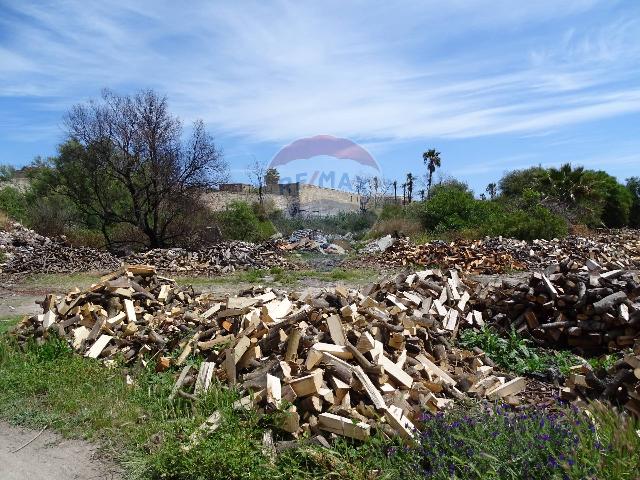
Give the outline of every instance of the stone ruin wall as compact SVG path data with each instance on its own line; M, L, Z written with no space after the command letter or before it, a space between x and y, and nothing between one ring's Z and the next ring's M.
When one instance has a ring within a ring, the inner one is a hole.
M344 212L358 212L360 207L360 197L354 193L303 184L282 184L267 186L263 195L264 201L271 204L289 216L292 212L305 216L321 216L334 215ZM219 191L210 192L205 195L205 201L213 211L221 211L234 201L243 201L251 204L259 201L258 193L252 187L234 184L229 186L225 186Z

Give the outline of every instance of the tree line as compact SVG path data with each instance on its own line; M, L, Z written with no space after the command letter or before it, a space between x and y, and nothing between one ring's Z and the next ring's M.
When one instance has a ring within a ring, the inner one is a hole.
M121 95L105 90L99 100L73 106L64 117L65 137L56 156L47 159L37 158L28 169L30 185L24 193L10 187L0 188L0 208L19 220L29 215L31 226L47 234L60 234L72 230L116 250L120 245L150 247L196 244L209 236L216 236L215 223L242 218L244 224L257 223L255 238L261 238L273 230L263 203L265 186L279 183L279 173L256 160L246 168L259 197L257 209L234 205L232 211L215 215L203 202L203 192L217 187L228 179L228 166L221 151L201 120L194 121L185 136L182 121L170 113L166 97L146 89L133 95ZM478 199L466 184L452 178L434 182L435 171L442 166L441 152L431 147L422 154L423 176L409 172L402 181L373 177L355 177L352 188L361 198L360 212L369 220L390 202L398 208L382 212L382 217L419 218L422 229L440 231L464 229L523 237L561 234L568 224L583 224L593 227L640 227L640 177L629 177L623 185L606 172L565 165L550 168L536 167L508 172L498 181L489 183ZM10 179L14 172L7 166L0 168L0 182ZM230 229L240 235L244 230L237 225ZM490 223L502 226L497 230Z

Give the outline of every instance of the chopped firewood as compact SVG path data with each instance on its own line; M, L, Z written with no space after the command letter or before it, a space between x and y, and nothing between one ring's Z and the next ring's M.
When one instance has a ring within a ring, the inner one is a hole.
M516 377L514 379L486 392L487 398L492 399L503 398L511 395L519 393L526 388L526 381L524 377Z
M289 384L292 388L298 397L304 397L318 392L322 385L323 380L322 371L317 369L314 373L292 380Z
M92 346L86 354L87 358L98 358L107 345L113 338L112 336L103 334L98 339Z
M207 393L210 387L215 368L215 362L203 362L200 367L198 375L196 381L194 390L196 395L203 393Z
M187 376L191 369L191 365L186 365L182 370L176 382L173 387L168 400L173 400L182 386Z
M351 419L329 413L323 413L318 416L320 429L343 436L360 440L364 440L370 436L370 426L367 424L362 422L354 423Z

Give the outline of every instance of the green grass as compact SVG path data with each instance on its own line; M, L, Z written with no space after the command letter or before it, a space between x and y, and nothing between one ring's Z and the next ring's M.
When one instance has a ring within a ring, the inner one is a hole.
M506 337L502 337L486 326L480 330L467 329L461 333L459 343L463 347L468 348L479 347L495 362L502 367L518 374L543 373L551 369L556 369L566 376L572 366L581 364L585 361L568 351L547 350L533 346L533 342L522 337L513 330Z
M8 331L22 319L22 315L11 315L13 316L0 317L0 335Z
M33 344L20 348L9 336L1 335L0 340L0 417L21 425L37 428L47 425L67 436L80 437L99 442L103 452L123 463L130 477L136 479L238 479L339 478L343 472L357 480L368 478L368 472L375 466L395 473L401 458L388 459L379 438L358 447L346 441L338 442L332 452L309 446L282 455L274 462L263 454L261 448L262 431L273 423L269 417L261 417L251 412L233 412L231 405L238 395L225 388L216 388L192 405L183 399L167 400L177 372L156 373L153 365L124 368L120 366L109 369L99 363L74 355L63 341L53 340L41 346ZM187 452L182 451L189 435L215 410L223 412L223 423L218 431ZM128 387L124 373L130 374L136 383Z
M0 418L36 429L47 425L65 435L90 439L99 443L103 453L115 457L124 467L128 478L143 480L288 479L366 479L471 478L520 479L524 470L534 478L565 478L631 479L639 467L640 441L635 431L640 425L604 408L594 408L595 430L584 416L564 407L560 408L561 418L548 411L510 413L487 406L457 410L425 420L425 433L416 449L406 448L377 436L362 445L340 438L328 449L307 445L286 451L272 460L262 452L261 439L264 429L273 427L275 419L252 412L234 412L230 406L237 396L234 392L217 386L193 404L179 398L172 403L167 399L178 371L155 373L154 365L107 368L98 362L72 354L65 342L54 339L40 346L32 344L21 347L5 334L0 336ZM218 430L186 453L182 448L193 430L215 410L222 412L223 422ZM124 374L130 374L135 384L128 386ZM514 415L526 415L521 420Z
M594 421L576 409L514 411L492 406L469 411L460 409L447 415L430 416L420 437L419 453L414 459L416 469L422 470L423 478L442 480L453 478L462 479L541 479L635 479L640 468L640 458L637 454L640 442L637 430L640 425L637 420L632 420L598 404L590 404L589 409Z
M285 285L291 285L302 281L306 279L312 279L329 282L336 281L361 282L377 280L377 274L369 270L359 270L335 268L329 271L301 270L287 270L277 267L269 269L251 269L244 271L236 272L232 274L218 277L177 277L176 282L182 285L192 285L202 287L208 285L231 285L241 283L259 284L270 283Z
M74 287L85 288L99 281L101 275L88 273L54 273L50 274L32 274L25 277L21 282L21 286L31 288L48 289L58 291L65 291Z

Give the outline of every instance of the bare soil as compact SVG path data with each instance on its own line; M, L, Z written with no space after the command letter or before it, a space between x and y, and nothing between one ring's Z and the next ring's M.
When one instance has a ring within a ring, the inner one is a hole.
M53 432L46 430L39 435L40 431L31 430L12 426L0 420L0 480L118 480L122 478L121 473L116 465L104 459L100 458L95 445L81 440L69 440Z

